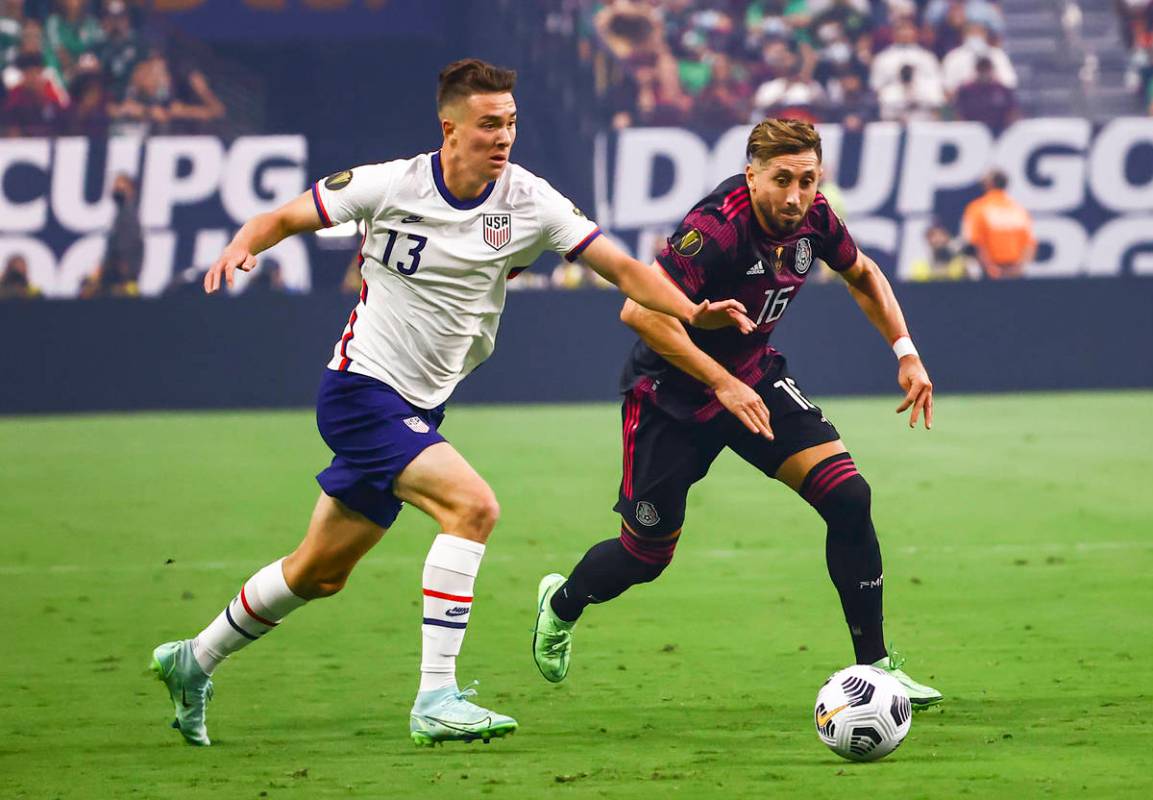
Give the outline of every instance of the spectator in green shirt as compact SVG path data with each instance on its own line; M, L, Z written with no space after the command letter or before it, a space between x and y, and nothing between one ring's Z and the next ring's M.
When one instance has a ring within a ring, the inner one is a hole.
M104 38L104 33L99 21L87 12L84 0L57 0L57 11L46 19L44 34L45 53L50 61L54 58L61 74L66 78L70 78L76 63L81 55L97 48Z

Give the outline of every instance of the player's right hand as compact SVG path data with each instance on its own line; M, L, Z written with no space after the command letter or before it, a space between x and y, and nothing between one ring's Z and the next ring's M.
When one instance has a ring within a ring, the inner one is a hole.
M695 307L689 319L689 324L695 327L703 329L715 329L725 327L737 327L744 335L756 331L756 325L747 316L747 311L743 304L734 299L722 301L712 302L706 300Z
M247 272L255 268L257 261L253 254L244 249L230 244L224 251L220 257L207 272L204 278L204 288L206 293L211 294L221 288L222 278L229 288L233 286L235 273L237 269Z
M716 397L728 411L734 415L753 433L761 435L770 440L774 438L770 422L770 413L762 398L753 388L733 376L723 384L715 389Z

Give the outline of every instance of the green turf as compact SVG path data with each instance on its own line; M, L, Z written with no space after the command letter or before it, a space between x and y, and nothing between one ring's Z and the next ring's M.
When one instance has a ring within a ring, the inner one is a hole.
M852 656L824 568L821 521L804 503L726 454L694 493L678 559L661 580L590 612L578 630L570 680L555 687L540 679L529 655L535 586L544 571L567 571L589 545L614 533L613 503L618 479L617 410L608 406L455 409L445 431L494 487L505 510L478 583L476 609L461 663L461 678L480 678L480 700L518 717L522 730L507 741L423 750L413 749L406 726L418 665L420 565L434 526L410 509L336 599L316 603L221 668L208 720L215 747L190 749L169 728L164 690L145 671L152 645L197 632L254 570L295 545L316 495L312 475L327 457L308 412L0 419L0 798L655 797L831 797L838 791L885 798L1153 797L1148 755L1153 749L1153 392L940 398L935 431L910 432L892 412L897 398L824 402L874 489L875 517L886 555L888 633L909 655L909 672L946 692L944 707L916 716L908 741L892 758L869 766L844 763L819 744L810 717L816 689Z

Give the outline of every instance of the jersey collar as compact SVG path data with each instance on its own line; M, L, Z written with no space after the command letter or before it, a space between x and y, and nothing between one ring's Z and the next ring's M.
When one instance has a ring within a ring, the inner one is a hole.
M434 182L439 193L446 202L455 209L464 210L475 209L486 201L494 189L495 181L489 182L482 193L476 198L469 200L461 200L451 193L444 181L440 152L438 151L432 154L431 163Z

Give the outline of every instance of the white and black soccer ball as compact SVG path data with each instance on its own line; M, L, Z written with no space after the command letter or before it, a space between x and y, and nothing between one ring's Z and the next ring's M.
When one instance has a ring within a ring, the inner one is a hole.
M818 692L814 713L814 721L819 738L834 752L847 759L860 762L877 760L889 754L901 744L911 728L912 709L908 694L898 680L882 670L869 665L854 665L841 670L829 677Z

